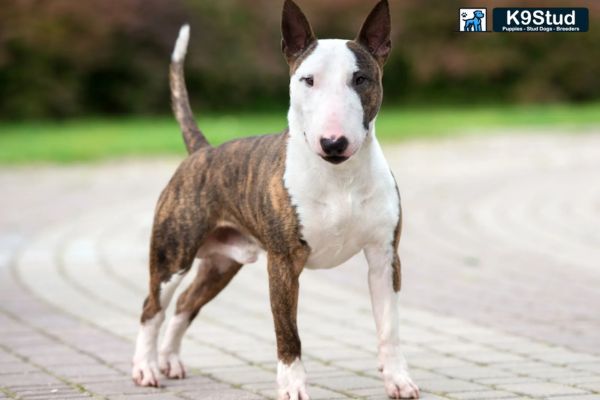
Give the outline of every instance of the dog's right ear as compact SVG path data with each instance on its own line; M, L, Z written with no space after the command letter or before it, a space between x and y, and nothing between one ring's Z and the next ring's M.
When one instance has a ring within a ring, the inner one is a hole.
M307 18L297 4L291 0L285 0L282 15L282 50L288 64L292 65L299 56L317 40L309 23Z
M380 0L369 14L362 27L356 41L365 47L377 61L382 68L385 63L391 50L391 21L388 0Z

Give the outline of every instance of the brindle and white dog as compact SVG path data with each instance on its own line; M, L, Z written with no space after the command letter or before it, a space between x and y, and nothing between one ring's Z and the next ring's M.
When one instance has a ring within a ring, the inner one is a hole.
M400 289L400 262L397 251L401 228L401 210L398 189L375 136L375 120L382 101L382 70L391 48L389 4L381 0L370 13L355 40L317 40L304 14L292 0L285 0L282 19L282 49L290 68L290 88L289 129L279 134L234 140L215 148L210 146L196 125L190 108L183 75L183 63L189 38L189 27L182 28L173 54L170 75L174 112L183 132L189 155L182 163L160 196L155 214L150 251L150 292L144 304L132 375L136 385L159 386L159 369L167 378L183 378L186 374L179 355L182 337L199 310L225 287L244 264L254 262L260 249L267 251L271 306L275 324L278 358L277 380L280 399L308 399L296 318L300 272L305 268L332 268L363 250L369 265L369 286L379 342L379 362L387 394L392 398L417 398L420 392L409 376L405 361L400 351L397 295ZM195 258L201 258L197 277L177 300L176 313L168 325L163 345L157 350L157 337L172 295Z

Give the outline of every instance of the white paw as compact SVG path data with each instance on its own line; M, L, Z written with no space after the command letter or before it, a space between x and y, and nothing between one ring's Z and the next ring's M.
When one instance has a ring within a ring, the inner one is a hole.
M306 373L301 360L298 358L288 365L280 361L278 364L277 380L278 384L278 400L310 400L306 390Z
M389 398L394 399L408 399L412 398L415 399L419 398L419 387L414 383L405 369L397 369L394 371L386 371L384 368L383 375L386 392Z
M184 379L186 376L186 372L183 364L180 359L178 355L174 353L161 353L159 356L159 364L161 373L170 379Z
M159 387L159 370L156 362L152 362L144 361L136 362L134 361L132 372L132 378L135 384L139 386Z
M278 400L311 400L307 393L304 385L300 387L290 387L284 388L280 387L278 394Z

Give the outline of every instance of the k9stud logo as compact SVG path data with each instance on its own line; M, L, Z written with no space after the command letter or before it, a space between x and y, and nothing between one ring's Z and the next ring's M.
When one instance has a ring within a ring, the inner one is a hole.
M493 28L495 32L584 32L588 31L589 23L589 13L587 8L494 8L493 13Z
M487 8L461 8L458 15L459 31L464 32L483 32L487 31Z

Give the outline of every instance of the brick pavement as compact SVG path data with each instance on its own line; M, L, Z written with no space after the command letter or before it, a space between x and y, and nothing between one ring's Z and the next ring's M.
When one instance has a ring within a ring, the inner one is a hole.
M402 339L412 373L427 399L600 399L600 265L600 186L592 184L600 168L600 133L567 136L555 135L504 136L407 143L387 151L402 192L406 223L400 252L403 260ZM223 294L203 309L184 342L183 357L189 368L189 380L167 381L164 389L137 388L130 381L130 362L139 314L147 283L146 257L153 206L160 190L177 164L176 160L114 162L87 166L34 168L3 168L0 172L0 352L0 398L43 399L274 399L276 354L263 259L244 268ZM308 271L301 277L299 324L312 399L384 399L383 387L376 370L374 330L365 280L366 266L360 256L340 268L328 271Z

